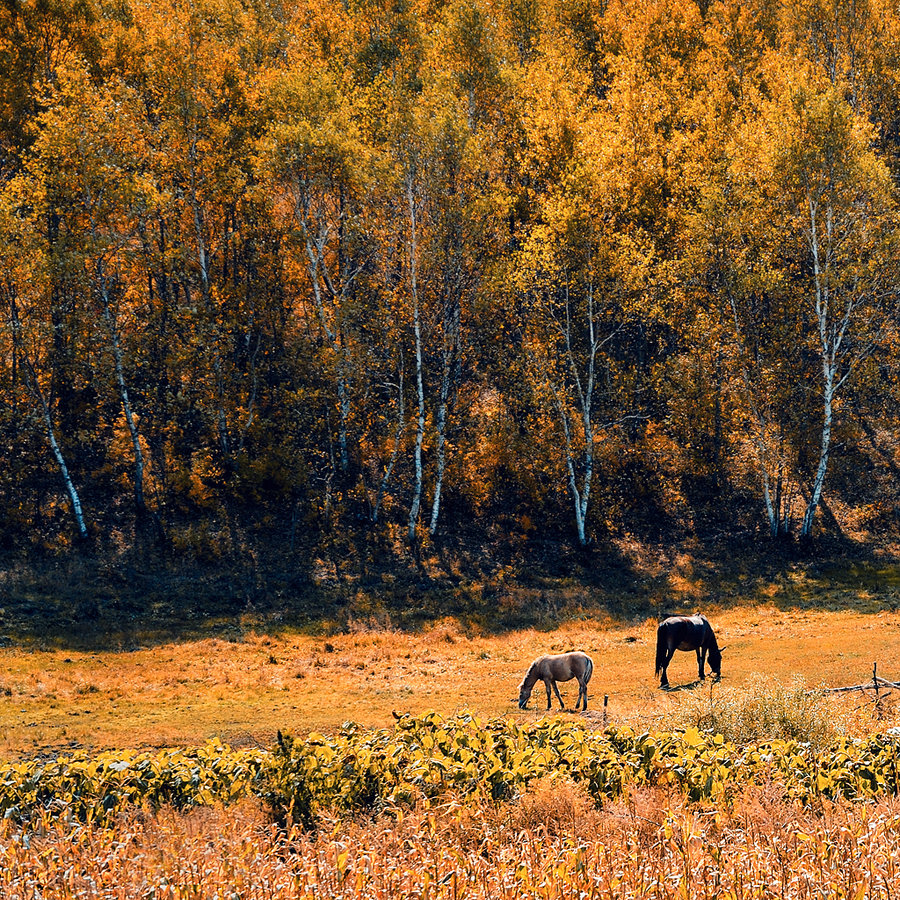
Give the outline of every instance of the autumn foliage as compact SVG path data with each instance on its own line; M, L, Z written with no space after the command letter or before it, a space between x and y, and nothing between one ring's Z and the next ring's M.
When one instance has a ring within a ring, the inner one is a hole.
M817 755L805 744L778 741L741 749L697 730L640 736L625 728L593 733L570 721L546 720L524 728L508 722L432 716L401 719L394 733L346 730L332 740L314 734L304 746L282 737L275 749L235 751L215 743L198 750L141 753L123 752L3 766L0 831L0 883L7 897L366 897L556 898L569 896L630 897L891 897L896 893L898 834L896 734L842 742Z
M629 534L652 537L738 531L808 536L821 528L823 502L841 526L868 537L890 530L900 506L888 478L896 467L897 211L900 15L884 0L565 2L554 0L196 0L10 0L0 6L0 425L0 516L6 549L63 548L75 536L121 550L139 540L213 562L274 533L285 549L350 531L403 545L479 527L487 535L563 537L581 545Z

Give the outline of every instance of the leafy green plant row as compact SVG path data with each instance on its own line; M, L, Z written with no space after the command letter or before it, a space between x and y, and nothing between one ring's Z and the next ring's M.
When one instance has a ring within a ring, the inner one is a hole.
M365 730L348 724L335 736L312 734L303 739L281 736L273 749L232 749L216 741L195 749L155 751L118 751L0 765L0 814L23 823L48 814L104 823L127 808L227 804L249 796L265 801L277 819L312 826L323 809L341 812L398 810L418 802L452 796L495 801L514 799L534 778L564 776L583 784L598 803L619 795L631 785L672 785L695 801L727 802L743 784L778 783L786 796L806 803L817 796L857 798L899 792L898 736L890 733L859 739L843 738L820 751L800 742L779 740L739 747L719 736L692 729L640 734L626 727L595 731L571 720L547 719L524 725L511 720L482 721L467 715L446 719L431 713L420 718L401 717L393 729Z

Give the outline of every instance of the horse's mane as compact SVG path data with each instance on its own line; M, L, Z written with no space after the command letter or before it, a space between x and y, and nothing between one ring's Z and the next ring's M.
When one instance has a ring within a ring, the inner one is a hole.
M520 687L524 686L531 676L535 673L539 663L542 658L535 659L530 665L520 685ZM534 680L536 680L536 674Z

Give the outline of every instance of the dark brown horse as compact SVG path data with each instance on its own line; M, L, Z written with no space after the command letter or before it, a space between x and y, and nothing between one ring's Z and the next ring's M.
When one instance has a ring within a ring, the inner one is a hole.
M583 700L583 709L587 711L587 685L593 670L593 660L585 653L577 651L562 654L541 656L532 663L519 687L519 707L524 709L530 697L535 683L539 680L544 682L547 695L547 710L551 708L552 703L551 688L555 693L561 708L565 707L556 684L557 681L566 681L577 678L579 689L575 707L576 711Z
M660 687L669 687L666 670L676 650L689 651L696 651L700 680L705 678L704 665L708 654L710 667L717 680L721 675L721 650L718 646L714 632L709 622L703 614L698 614L691 616L674 616L667 618L657 627L656 675L660 677Z

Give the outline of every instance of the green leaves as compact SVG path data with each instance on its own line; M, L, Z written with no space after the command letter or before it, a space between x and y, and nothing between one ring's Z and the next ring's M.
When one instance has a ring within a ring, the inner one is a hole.
M797 741L773 741L742 748L697 729L637 734L627 727L594 731L577 722L549 718L525 725L509 720L482 721L468 714L445 719L432 712L421 718L401 717L395 729L371 730L348 728L332 737L312 733L305 740L282 735L273 750L235 750L214 741L200 748L152 752L113 751L90 757L82 754L50 762L37 760L0 766L0 815L25 824L43 812L104 824L128 807L171 805L178 808L232 803L251 796L266 802L276 821L314 827L323 809L335 813L382 812L452 798L479 803L515 799L534 779L564 777L583 784L598 804L638 785L671 785L694 802L729 802L742 785L761 783L780 785L785 797L806 802L818 797L867 798L898 791L897 737L877 734L862 740L844 738L819 753Z

